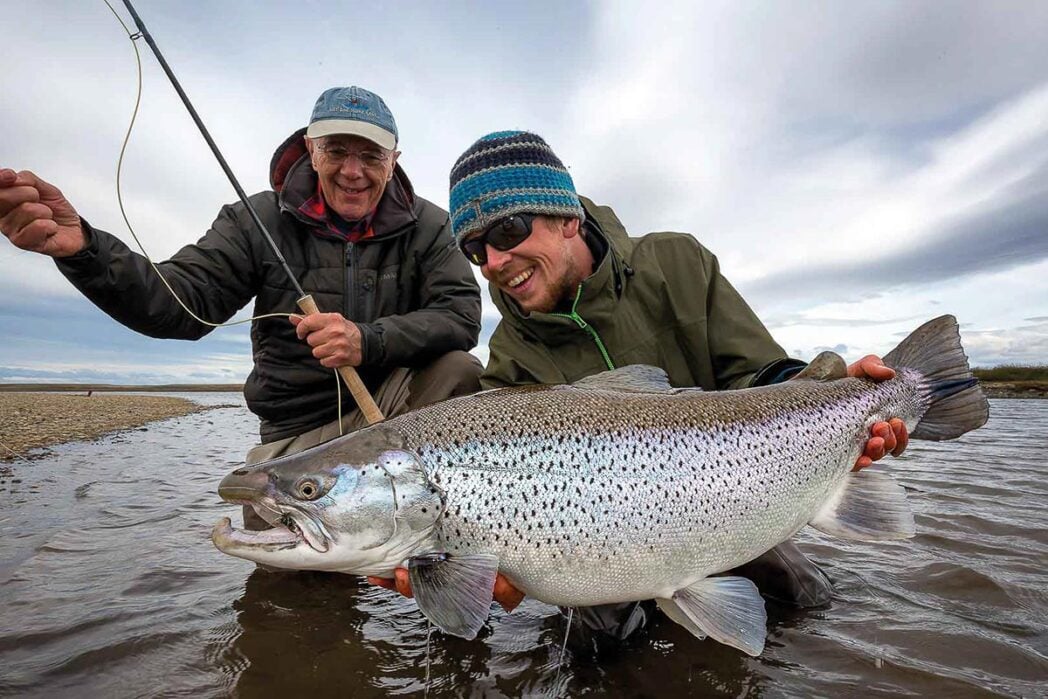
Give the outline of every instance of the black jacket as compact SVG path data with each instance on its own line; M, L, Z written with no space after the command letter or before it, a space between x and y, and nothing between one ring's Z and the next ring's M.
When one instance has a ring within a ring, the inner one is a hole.
M357 371L373 391L395 366L420 366L445 352L475 347L480 328L481 306L478 287L467 260L456 250L446 211L415 195L405 172L397 166L372 220L373 237L352 244L312 234L320 224L297 210L317 189L317 179L304 148L301 130L292 135L273 155L270 190L249 198L302 287L313 296L322 312L340 312L361 327L364 359ZM200 317L214 323L226 321L255 297L253 315L299 312L295 289L241 202L223 207L210 230L195 244L186 246L158 267L183 301ZM337 419L336 388L332 370L322 367L285 317L254 320L251 331L254 367L243 389L250 409L260 417L263 443L295 435ZM83 222L90 243L82 253L55 261L64 275L89 299L118 322L149 337L199 339L212 329L190 318L172 298L146 260L116 238ZM347 390L343 390L343 412L356 407Z

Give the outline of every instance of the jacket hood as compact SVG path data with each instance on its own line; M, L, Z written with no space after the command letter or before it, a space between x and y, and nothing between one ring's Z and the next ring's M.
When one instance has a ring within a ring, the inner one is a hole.
M304 139L306 126L291 134L276 150L270 162L270 184L278 196L281 209L293 215L307 225L318 225L300 213L299 209L317 190L317 176L312 167ZM393 177L387 185L372 221L372 227L376 237L399 231L407 225L417 221L416 206L417 200L411 183L405 171L397 164L394 169Z
M582 282L582 289L575 302L577 306L586 308L585 320L593 324L612 317L620 297L633 274L629 261L635 246L620 221L610 208L599 206L587 198L579 196L587 215L587 235L598 235L607 243L607 250L592 274ZM490 294L502 317L502 321L514 327L526 337L537 341L540 336L545 343L556 344L560 341L569 342L577 335L578 327L577 322L564 313L538 313L524 314L516 302L493 284L489 284ZM606 293L609 287L615 289L613 294Z

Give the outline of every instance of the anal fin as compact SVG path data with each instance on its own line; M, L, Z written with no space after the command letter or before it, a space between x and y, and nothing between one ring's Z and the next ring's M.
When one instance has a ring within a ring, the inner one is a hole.
M914 536L915 528L912 512L907 501L905 490L888 474L870 471L849 472L838 488L808 524L827 534L847 539L875 541L908 538Z
M767 616L763 600L754 584L748 579L735 576L705 578L673 594L672 599L661 598L657 600L661 609L672 619L700 638L705 634L720 642L738 649L752 656L758 656L762 651L765 643Z
M409 578L414 596L421 611L436 626L444 632L470 640L475 638L489 614L495 580L498 568L498 558L490 554L472 554L456 555L440 553L412 557L408 563Z
M683 611L674 599L661 598L657 598L656 603L660 610L673 621L682 626L698 638L698 639L703 640L707 637L705 632L692 621Z

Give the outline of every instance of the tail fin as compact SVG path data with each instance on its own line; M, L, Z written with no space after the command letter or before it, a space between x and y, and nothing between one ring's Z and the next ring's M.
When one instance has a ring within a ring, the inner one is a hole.
M957 321L952 315L945 315L926 323L913 332L883 358L886 365L896 369L911 368L924 376L924 392L929 408L910 435L912 438L936 441L955 438L986 423L989 415L988 403L978 383L970 371L967 358L961 345Z

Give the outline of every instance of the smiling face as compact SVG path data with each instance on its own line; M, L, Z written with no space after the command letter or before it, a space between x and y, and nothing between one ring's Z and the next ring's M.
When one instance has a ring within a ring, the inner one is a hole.
M311 157L312 165L318 176L322 193L328 206L344 219L354 221L362 219L375 209L384 192L387 183L391 179L399 152L386 150L363 137L347 135L332 135L314 139L306 137L306 145Z
M500 251L490 245L486 246L487 262L480 268L484 277L516 302L525 313L547 313L553 311L559 303L572 298L579 284L592 273L594 261L592 254L579 232L579 220L537 216L532 223L532 234L517 246L507 251Z

